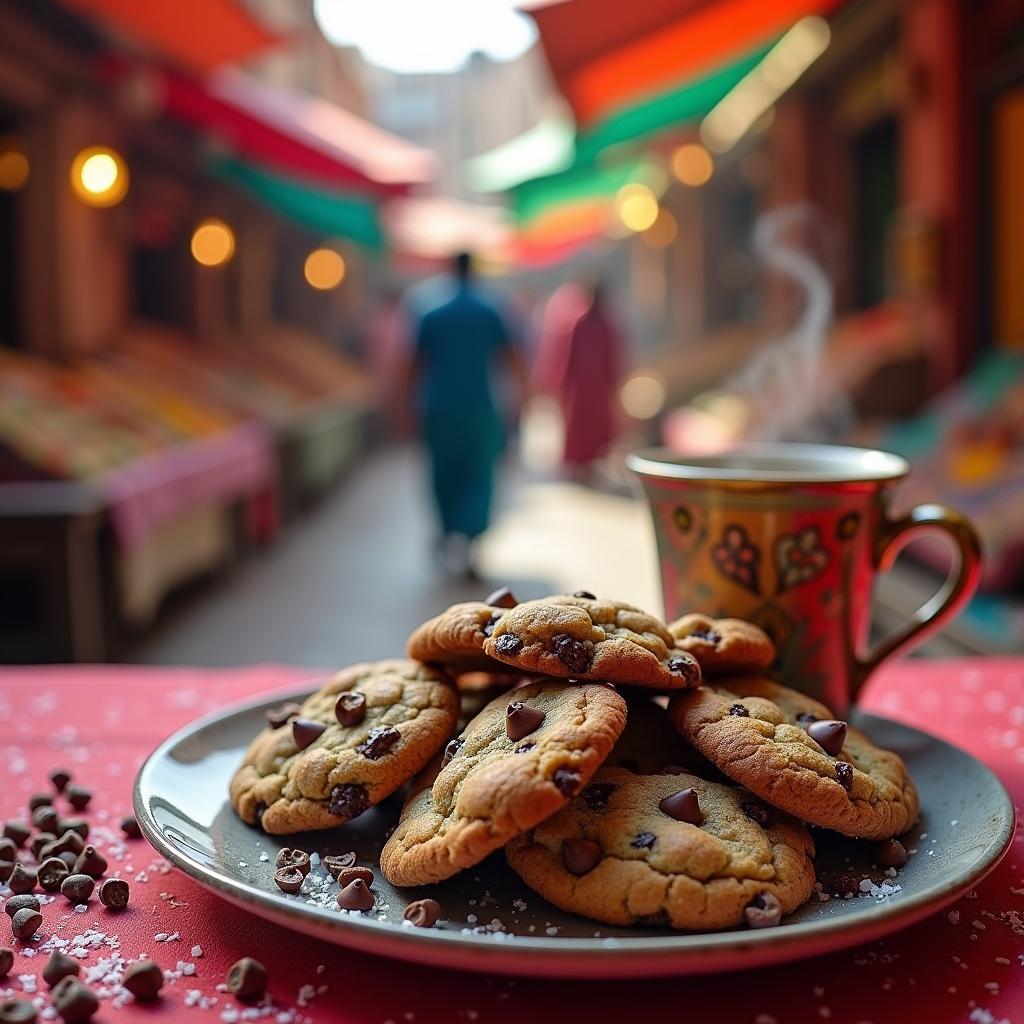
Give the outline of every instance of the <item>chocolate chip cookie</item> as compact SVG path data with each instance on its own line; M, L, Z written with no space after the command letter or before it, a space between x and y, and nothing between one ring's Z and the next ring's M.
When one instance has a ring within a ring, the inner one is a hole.
M805 828L787 815L764 805L743 789L706 781L695 775L635 775L624 768L602 768L567 808L511 841L506 848L508 862L530 887L561 909L615 925L651 924L691 930L721 929L745 924L755 928L773 925L808 899L814 887L813 842Z
M743 620L732 618L715 619L707 615L692 613L679 618L668 626L678 648L694 656L699 662L703 676L710 676L763 670L771 665L775 657L775 648L767 634L757 626Z
M459 697L455 685L445 674L413 661L394 660L359 664L338 672L325 686L285 714L267 716L272 725L254 739L230 784L231 802L242 819L275 835L342 825L385 798L424 767L452 733L459 711Z
M756 676L714 679L697 690L674 695L669 710L677 730L723 772L771 804L813 824L830 828L849 836L880 839L902 833L912 825L918 814L918 794L900 756L878 748L856 729L837 719L828 708L802 693Z
M484 643L506 609L483 602L464 602L450 606L446 611L422 624L410 636L407 643L407 653L409 657L423 662L443 665L455 675L477 672L499 674L508 673L508 666L484 653Z
M638 774L656 774L668 768L695 773L705 778L717 779L720 773L680 735L674 727L666 708L661 702L667 698L650 696L647 691L636 691L626 697L627 711L626 726L605 762L605 767L622 767Z
M391 884L406 886L440 881L478 862L516 835L564 807L586 785L624 728L626 712L624 699L610 686L592 683L537 682L529 683L492 701L447 748L441 769L434 778L422 776L404 808L400 822L381 852L380 867Z

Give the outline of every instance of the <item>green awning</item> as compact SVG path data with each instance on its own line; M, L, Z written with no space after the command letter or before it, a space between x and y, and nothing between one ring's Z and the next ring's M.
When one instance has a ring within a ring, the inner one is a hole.
M235 158L214 157L209 161L209 168L217 177L239 187L258 201L323 237L343 238L373 250L384 248L384 238L376 204L362 196L311 186L297 179L268 172Z

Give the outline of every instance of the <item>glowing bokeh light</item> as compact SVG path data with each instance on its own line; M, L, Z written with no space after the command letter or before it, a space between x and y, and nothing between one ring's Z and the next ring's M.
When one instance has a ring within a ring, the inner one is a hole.
M227 224L217 218L209 218L197 224L191 239L190 248L193 258L203 266L212 267L220 266L231 259L235 250L235 239L233 231Z
M304 262L304 275L308 284L316 290L329 290L338 286L345 277L346 267L343 257L334 249L323 247L310 251Z
M638 370L625 381L620 390L620 403L627 414L636 420L649 420L658 415L664 407L666 398L666 389L660 376L652 370Z
M78 153L72 162L70 173L71 186L77 197L88 205L99 207L111 207L121 202L127 193L129 184L128 170L123 158L115 151L105 147L96 146L85 148Z
M667 209L661 208L655 221L641 236L644 242L652 248L657 249L664 249L671 245L678 236L678 223L674 215Z
M641 232L647 230L655 223L659 214L659 204L653 192L645 184L633 183L622 187L616 195L615 204L616 213L624 226L632 232Z
M19 190L27 182L30 171L29 161L25 153L23 141L15 136L0 137L0 190L11 192Z
M710 180L714 171L714 162L708 150L703 146L697 143L688 143L677 148L670 159L673 173L680 182L691 187L698 187Z

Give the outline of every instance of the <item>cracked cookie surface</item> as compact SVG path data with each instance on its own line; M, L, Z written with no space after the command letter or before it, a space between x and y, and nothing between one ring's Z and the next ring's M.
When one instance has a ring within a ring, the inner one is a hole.
M718 929L745 923L748 908L775 899L780 914L790 913L809 898L815 881L813 841L805 828L791 817L762 804L741 788L709 782L694 775L637 775L625 769L603 767L567 808L511 841L506 848L508 862L530 887L561 909L616 925L657 924L682 929ZM661 808L684 791L693 791L700 822L681 820Z
M918 793L900 756L876 746L858 730L837 722L828 708L804 694L763 678L738 676L707 681L699 690L675 695L668 707L676 728L720 770L768 802L804 820L854 837L882 839L904 832L912 825L918 814ZM843 725L841 741L837 740L832 754L811 735L817 722L820 728Z
M422 769L451 734L459 712L459 695L454 684L445 674L409 659L358 664L342 670L302 703L298 712L278 728L267 728L253 740L230 784L230 797L235 810L248 824L259 824L267 833L280 834L338 826L378 803ZM336 704L344 694L351 708L336 713ZM352 724L342 724L339 714Z
M767 669L775 659L775 648L767 634L757 626L741 619L729 618L716 619L700 613L691 613L676 620L667 626L678 648L694 656L700 665L703 677Z
M516 835L564 807L588 781L608 754L625 725L625 701L612 687L596 683L570 684L552 680L529 683L492 701L446 749L445 762L435 778L421 777L402 811L400 823L381 851L380 867L390 883L405 886L440 881L478 862Z

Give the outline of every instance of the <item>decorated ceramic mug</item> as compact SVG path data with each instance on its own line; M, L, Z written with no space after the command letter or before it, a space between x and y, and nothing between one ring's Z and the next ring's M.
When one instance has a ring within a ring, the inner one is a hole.
M969 522L956 511L937 505L922 505L895 519L888 510L894 487L910 469L905 459L885 452L829 445L772 443L746 446L720 455L685 457L658 448L632 454L627 462L643 483L651 508L657 540L666 617L670 620L688 612L740 617L759 624L777 644L779 678L828 704L837 714L849 708L870 673L888 657L915 646L957 614L976 589L981 569L979 542ZM909 621L873 649L867 649L875 575L890 568L900 548L923 531L946 533L960 556L943 587Z

